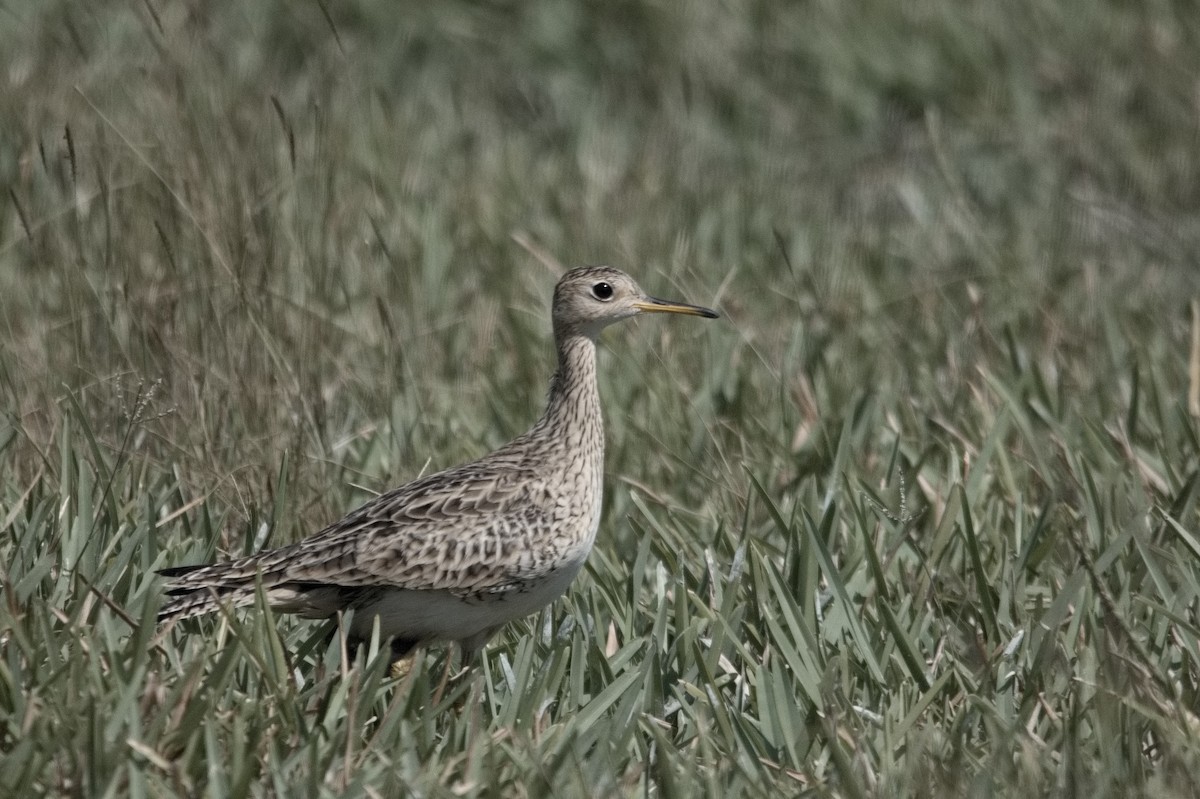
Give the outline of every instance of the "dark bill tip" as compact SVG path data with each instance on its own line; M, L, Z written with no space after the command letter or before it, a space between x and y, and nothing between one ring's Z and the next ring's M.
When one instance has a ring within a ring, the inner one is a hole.
M640 311L654 313L673 313L697 316L713 319L721 317L716 311L705 307L651 297L647 297L645 301L633 303Z

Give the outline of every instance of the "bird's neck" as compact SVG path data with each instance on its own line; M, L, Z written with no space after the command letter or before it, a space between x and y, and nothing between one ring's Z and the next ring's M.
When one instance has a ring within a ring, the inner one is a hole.
M558 360L556 370L551 381L547 407L541 419L535 427L535 432L574 452L587 452L594 456L597 466L603 463L603 426L597 381L595 342L588 336L576 333L560 333L556 338Z

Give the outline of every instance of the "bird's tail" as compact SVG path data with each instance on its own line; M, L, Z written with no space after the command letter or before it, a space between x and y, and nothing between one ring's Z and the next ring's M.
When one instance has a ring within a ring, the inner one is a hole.
M243 571L230 568L231 563L219 563L208 565L175 567L162 570L158 573L169 579L164 588L167 599L159 610L157 618L159 625L213 613L223 607L240 607L253 604L255 596L255 580L253 574L248 581Z
M207 565L175 567L159 571L167 580L164 590L167 598L158 614L158 623L163 624L204 615L226 608L243 607L254 604L258 586L261 582L267 603L275 610L286 613L297 613L308 618L325 618L335 613L363 591L320 581L294 579L285 568L288 550L276 550L268 553Z

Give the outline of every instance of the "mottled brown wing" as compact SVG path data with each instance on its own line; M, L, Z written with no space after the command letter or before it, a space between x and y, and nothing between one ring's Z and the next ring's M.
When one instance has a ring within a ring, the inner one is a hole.
M384 586L414 590L448 590L464 594L500 592L536 572L543 559L537 552L523 552L513 545L523 534L552 523L551 495L534 471L512 463L501 469L496 463L470 464L423 478L375 499L318 534L294 546L259 556L265 582L329 583L348 587Z
M347 588L386 587L413 590L449 590L462 595L502 593L518 587L546 561L544 554L515 547L522 535L553 524L553 499L544 479L527 459L499 451L487 459L426 476L379 496L313 536L295 544L228 562L166 570L168 595L196 594L222 595L252 588L259 574L266 589L289 584L342 586Z

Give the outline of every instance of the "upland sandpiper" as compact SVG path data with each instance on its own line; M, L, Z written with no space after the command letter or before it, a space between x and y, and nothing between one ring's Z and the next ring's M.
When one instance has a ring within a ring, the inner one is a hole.
M557 360L545 413L528 432L479 460L425 476L375 498L313 536L298 543L229 562L166 569L168 598L158 619L167 622L254 603L258 582L273 609L319 619L353 609L347 636L352 645L369 640L377 617L381 639L390 639L393 662L420 645L457 641L465 664L504 624L539 610L563 594L591 552L601 513L604 438L596 373L595 340L604 327L642 313L672 313L714 318L719 314L702 307L648 297L627 274L609 267L585 267L566 272L555 287L552 314Z

